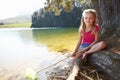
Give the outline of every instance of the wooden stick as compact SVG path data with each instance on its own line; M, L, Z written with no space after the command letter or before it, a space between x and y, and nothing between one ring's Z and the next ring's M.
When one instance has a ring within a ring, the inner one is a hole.
M62 78L66 79L66 76L54 76L51 78Z
M94 80L92 78L88 76L81 72L80 73L80 74L90 80Z
M37 73L47 69L63 61L69 58L70 57L67 57L51 65L44 68L37 71Z

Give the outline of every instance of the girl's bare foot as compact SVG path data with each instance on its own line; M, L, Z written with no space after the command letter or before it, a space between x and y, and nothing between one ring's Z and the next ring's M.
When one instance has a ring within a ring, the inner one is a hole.
M84 53L82 56L82 60L86 62L87 60L87 53Z

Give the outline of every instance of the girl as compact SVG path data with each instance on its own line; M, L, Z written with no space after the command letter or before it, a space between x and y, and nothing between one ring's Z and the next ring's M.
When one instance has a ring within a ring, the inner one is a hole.
M74 60L80 58L78 57L82 57L83 60L86 61L86 57L91 54L100 50L101 50L106 47L106 46L105 42L101 41L102 42L97 42L99 41L100 33L100 28L98 24L96 24L97 20L97 15L95 10L93 9L87 9L83 11L81 20L81 24L79 30L79 35L80 33L79 38L79 39L75 49L72 55L70 56L74 58Z

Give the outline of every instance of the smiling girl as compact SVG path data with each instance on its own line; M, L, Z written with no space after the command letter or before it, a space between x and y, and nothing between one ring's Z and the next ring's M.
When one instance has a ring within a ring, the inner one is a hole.
M100 37L100 27L97 23L97 14L95 10L93 9L87 9L83 11L81 20L81 24L79 30L79 39L75 49L71 56L72 58L73 56L73 60L79 59L81 57L85 62L87 57L87 56L93 53L101 50L105 48L106 47L106 43L103 41L99 41Z

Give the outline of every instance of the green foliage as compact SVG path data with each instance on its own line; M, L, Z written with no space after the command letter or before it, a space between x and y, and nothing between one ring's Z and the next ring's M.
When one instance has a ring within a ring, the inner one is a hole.
M80 25L80 21L82 12L82 9L89 8L88 3L90 6L90 1L92 0L46 0L47 2L45 4L45 8L41 9L40 10L33 13L32 18L32 27L36 28L41 27L69 27L67 26L72 27L78 27Z
M32 27L36 28L41 27L78 27L80 23L81 15L82 12L80 7L76 7L76 5L70 12L62 11L61 10L61 14L59 16L55 16L54 13L55 12L49 11L50 12L45 12L44 9L40 9L39 11L34 12L34 14L32 16Z
M76 2L82 3L80 4L82 5L84 9L90 7L91 0L46 0L47 2L45 4L45 11L53 11L57 17L58 16L59 16L63 8L66 12L69 12L73 9L75 1Z
M57 17L58 16L59 16L63 8L66 12L70 12L74 6L73 5L73 1L71 0L46 0L47 2L45 4L45 11L53 11Z

